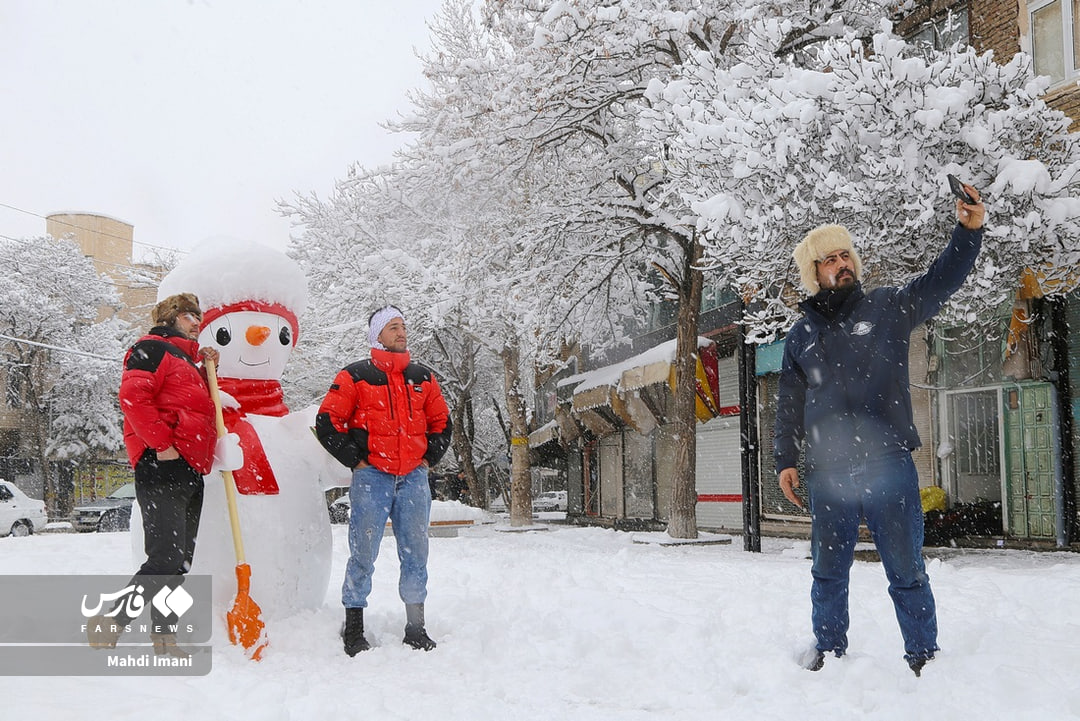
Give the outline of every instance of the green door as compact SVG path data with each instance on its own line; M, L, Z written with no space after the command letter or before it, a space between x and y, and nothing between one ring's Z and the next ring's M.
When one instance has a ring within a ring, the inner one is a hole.
M1054 538L1056 530L1055 477L1058 461L1056 449L1057 427L1054 389L1050 383L1039 382L1003 387L1005 419L1006 451L1007 526L1010 533L1019 538Z

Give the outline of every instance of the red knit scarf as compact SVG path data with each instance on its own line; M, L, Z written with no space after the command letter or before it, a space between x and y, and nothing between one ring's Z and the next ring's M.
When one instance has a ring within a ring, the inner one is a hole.
M238 434L244 457L244 466L232 472L238 492L245 495L278 495L279 487L256 431L245 418L248 414L264 415L279 417L286 415L289 411L283 400L283 393L279 381L227 378L219 378L220 388L238 401L240 408L223 408L223 414L227 431Z

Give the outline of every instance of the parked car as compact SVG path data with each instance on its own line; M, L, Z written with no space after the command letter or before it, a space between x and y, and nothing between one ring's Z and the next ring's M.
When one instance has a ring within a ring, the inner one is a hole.
M72 526L79 532L112 532L130 530L131 507L135 501L135 488L133 483L127 483L102 499L73 508Z
M27 536L42 529L47 524L47 516L44 501L29 498L13 483L0 479L0 536Z
M567 511L567 491L549 491L539 494L533 501L533 512Z
M335 524L348 523L351 508L349 495L346 493L332 502L329 506L330 521Z

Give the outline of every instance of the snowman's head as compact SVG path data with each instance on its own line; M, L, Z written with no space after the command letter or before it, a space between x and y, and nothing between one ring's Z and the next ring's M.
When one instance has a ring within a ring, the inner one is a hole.
M163 278L158 290L159 301L174 293L186 292L195 293L201 302L203 316L198 340L201 345L216 348L219 353L218 374L224 378L260 380L280 380L300 330L296 319L305 312L307 301L307 281L298 264L280 251L261 245L226 239L202 242Z
M230 307L209 309L204 317L198 341L200 345L216 348L220 355L217 371L221 377L260 380L279 380L295 344L297 333L296 317L282 307L251 303L241 303Z

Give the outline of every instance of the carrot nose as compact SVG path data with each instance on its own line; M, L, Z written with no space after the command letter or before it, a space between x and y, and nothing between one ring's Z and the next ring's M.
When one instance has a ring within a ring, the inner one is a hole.
M270 329L265 326L250 326L246 332L246 339L249 344L253 346L259 346L270 336Z

